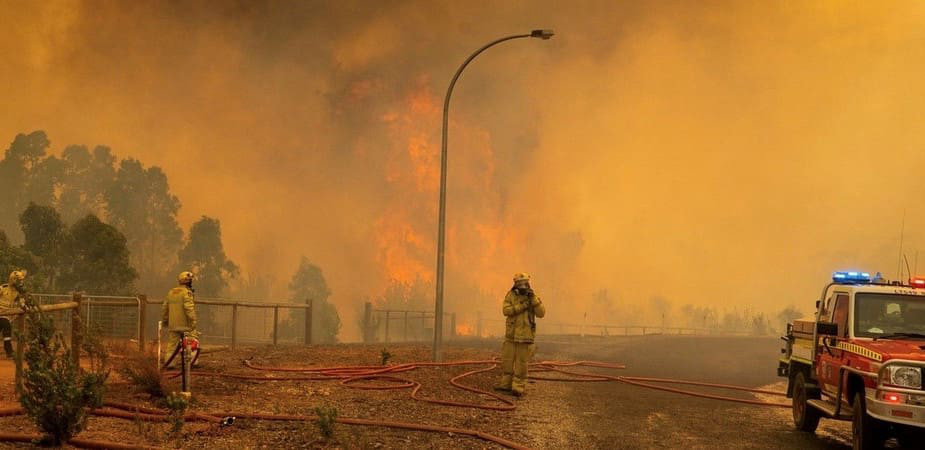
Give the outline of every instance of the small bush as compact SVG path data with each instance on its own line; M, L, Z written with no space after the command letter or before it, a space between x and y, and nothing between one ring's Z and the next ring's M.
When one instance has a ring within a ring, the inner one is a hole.
M387 365L389 361L392 357L393 355L385 348L381 350L380 355L381 365L383 366Z
M314 411L318 418L317 422L321 433L325 439L329 439L333 436L336 419L338 415L338 411L335 407L328 405L315 407Z
M106 353L98 337L84 329L80 331L84 344L82 348L89 356L92 370L86 371L74 362L71 351L55 328L52 318L41 310L33 300L27 297L23 308L26 312L26 331L23 336L25 347L24 358L27 366L23 373L23 384L17 387L20 402L26 413L44 434L43 443L59 446L82 431L86 424L87 410L100 407L108 373Z
M118 374L131 384L139 391L147 394L155 398L161 398L165 396L165 391L158 361L155 355L151 353L127 348L125 351L125 358L115 366Z
M165 400L165 405L168 410L168 421L171 425L170 433L175 435L181 432L185 422L185 413L189 405L189 401L183 393L172 392Z

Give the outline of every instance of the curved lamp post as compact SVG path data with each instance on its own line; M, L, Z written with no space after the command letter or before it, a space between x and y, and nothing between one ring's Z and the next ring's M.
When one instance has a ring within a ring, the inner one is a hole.
M435 310L433 356L433 361L440 361L442 357L443 316L445 235L446 191L447 153L448 118L450 99L455 85L462 72L473 59L484 51L493 46L506 41L522 38L539 38L545 40L550 39L555 33L551 30L538 29L526 34L513 35L497 39L485 45L474 52L462 63L455 73L449 85L445 98L443 112L441 162L439 201L438 236L436 277Z

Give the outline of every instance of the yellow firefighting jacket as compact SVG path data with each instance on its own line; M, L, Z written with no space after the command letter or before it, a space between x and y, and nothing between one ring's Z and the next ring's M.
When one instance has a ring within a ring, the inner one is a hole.
M197 321L194 297L192 292L189 288L182 286L178 286L169 291L162 305L162 318L167 328L171 331L191 331L196 329Z
M2 284L0 287L0 309L18 307L22 306L22 293L14 287L7 284Z
M545 316L545 307L538 296L534 296L532 300L525 295L518 294L512 289L505 297L503 305L503 313L506 317L506 330L505 339L513 342L530 343L534 341L535 337L535 318L541 318Z

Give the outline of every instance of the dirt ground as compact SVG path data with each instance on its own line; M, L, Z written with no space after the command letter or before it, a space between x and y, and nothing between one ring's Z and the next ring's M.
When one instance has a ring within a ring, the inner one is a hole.
M850 424L825 420L816 435L800 433L792 429L789 409L754 406L677 395L614 382L531 382L525 398L515 400L516 411L492 411L442 406L410 399L410 390L359 391L332 381L247 381L218 378L196 378L193 387L196 411L215 413L235 411L281 414L312 414L314 408L323 404L336 407L340 417L368 418L460 427L491 433L536 449L589 448L794 448L833 449L848 448ZM643 337L559 338L538 343L537 359L584 360L626 363L627 370L579 369L590 372L676 378L784 389L775 373L779 341L773 338L650 336ZM201 423L187 423L181 436L168 437L168 425L94 417L80 437L164 447L201 449L284 448L501 448L493 444L466 436L337 424L333 440L323 440L316 424L308 422L265 422L241 419L225 429ZM252 357L254 363L271 366L379 365L382 346L351 345L277 348L263 347L204 354L200 370L266 376L243 366L241 360ZM456 389L447 384L450 377L479 367L423 368L400 376L422 382L421 396L494 404L491 399ZM484 359L498 356L499 343L488 341L455 342L446 352L446 360ZM392 364L428 360L430 350L422 345L388 344ZM134 393L129 385L115 381L108 389L108 399L156 407L145 395ZM15 404L8 360L0 363L0 407ZM499 374L498 369L463 379L464 384L490 391ZM36 432L26 417L0 418L0 431Z

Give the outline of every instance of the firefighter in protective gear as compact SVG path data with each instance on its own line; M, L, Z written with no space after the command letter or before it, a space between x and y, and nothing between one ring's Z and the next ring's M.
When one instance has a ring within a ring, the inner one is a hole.
M194 276L192 272L184 271L178 275L178 286L169 291L162 305L162 324L167 328L168 338L165 355L169 357L178 347L181 335L185 334L187 338L191 340L191 347L194 351L198 350L198 343L197 318L195 309L194 290L192 286Z
M18 270L10 273L7 284L0 285L0 309L14 308L21 307L23 303L25 294L24 282L26 275L26 270ZM7 317L0 317L0 335L2 335L3 345L4 351L7 357L13 357L12 336L12 328L10 319Z
M527 367L535 351L535 346L536 318L541 318L545 316L545 306L530 286L530 276L525 273L519 273L514 276L514 285L505 297L503 305L503 313L506 318L506 332L502 350L502 378L496 389L510 391L516 396L522 396L525 391L527 379Z

